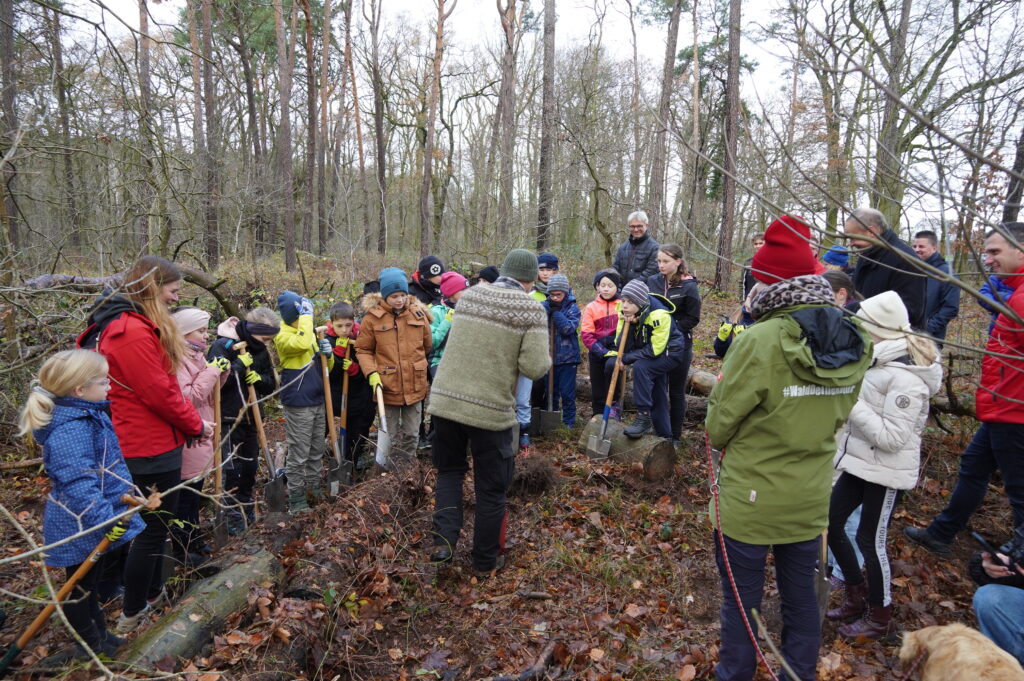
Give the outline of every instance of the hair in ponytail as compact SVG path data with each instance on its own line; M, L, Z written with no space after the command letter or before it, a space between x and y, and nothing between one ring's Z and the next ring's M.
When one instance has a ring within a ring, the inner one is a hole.
M906 333L905 335L908 351L908 353L915 365L922 366L929 366L939 358L940 352L935 342L931 339L923 335L911 333Z
M89 350L76 349L58 352L47 360L40 369L38 380L34 381L19 418L19 436L23 436L32 431L44 427L51 422L55 398L70 396L76 388L84 385L90 380L107 373L109 363L100 353Z
M670 285L677 284L681 279L689 274L687 263L684 257L682 249L679 245L672 243L667 244L663 244L659 246L659 251L674 259L677 259L681 261L678 266L676 271L668 276L667 280Z
M182 280L183 276L177 266L165 259L155 256L144 256L137 261L124 276L123 292L126 297L141 307L145 316L156 325L160 333L160 342L169 360L171 373L176 372L185 354L185 343L167 307L159 298L161 287Z

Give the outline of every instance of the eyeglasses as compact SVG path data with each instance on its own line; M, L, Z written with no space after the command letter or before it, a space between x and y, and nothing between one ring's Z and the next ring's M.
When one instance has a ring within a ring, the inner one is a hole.
M630 224L629 227L631 229L641 229L647 226L643 224Z
M111 383L111 379L108 377L100 379L94 379L87 381L87 385L103 385L109 387Z

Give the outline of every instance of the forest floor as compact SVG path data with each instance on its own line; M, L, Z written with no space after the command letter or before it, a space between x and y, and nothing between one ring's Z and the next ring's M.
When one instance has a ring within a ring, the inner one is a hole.
M405 475L388 475L360 483L335 500L282 527L255 528L224 549L293 537L277 552L287 571L285 586L259 590L269 607L257 608L255 593L248 609L237 613L199 656L189 660L165 660L164 671L181 670L186 681L261 679L427 679L472 680L524 673L547 650L546 667L531 679L711 679L718 653L720 589L707 510L709 494L702 432L688 430L673 478L646 483L632 465L593 463L577 443L579 430L537 439L529 457L516 462L525 474L511 496L508 538L509 564L488 579L473 578L467 558L472 530L472 490L467 480L466 529L452 566L439 568L430 564L433 472L427 460ZM941 509L955 482L959 455L976 425L971 419L946 418L929 423L925 438L924 467L918 487L904 498L894 520L889 543L898 623L905 630L954 621L974 624L970 606L973 589L965 562L976 548L963 536L955 544L953 558L944 560L908 544L900 531L908 524L921 526ZM900 677L897 645L851 645L838 639L833 625L825 625L819 679L894 679ZM0 502L39 537L47 477L40 471L6 472ZM22 654L20 678L43 678L38 661L69 643L68 634L53 620ZM1011 525L1002 489L995 486L971 525L997 542L1008 536ZM0 565L0 587L12 593L43 595L39 562ZM706 357L718 318L735 304L732 300L708 298L694 365L717 373L720 361ZM9 617L0 634L4 643L14 640L36 613L39 606L4 598ZM772 638L778 641L777 593L770 578L763 609ZM25 541L5 523L3 551L12 556L25 548ZM71 680L95 679L96 671L82 665L60 669L59 676ZM580 428L591 410L580 401ZM965 323L984 324L982 316L971 313ZM146 677L141 671L127 670L123 677ZM969 380L955 389L969 392Z

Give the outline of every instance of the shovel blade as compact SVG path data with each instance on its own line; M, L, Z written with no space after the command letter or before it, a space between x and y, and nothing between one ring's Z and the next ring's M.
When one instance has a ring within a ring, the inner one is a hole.
M390 437L386 431L378 430L377 435L375 462L384 469L390 469L390 458L391 442Z
M266 484L264 492L268 510L274 513L285 513L287 509L285 481L283 477L275 476Z
M590 435L588 438L588 444L586 452L591 458L599 459L608 458L610 454L611 444L610 440L601 438L597 435Z
M214 516L212 531L213 540L215 548L222 548L230 540L225 513L223 509L218 508Z
M555 431L562 426L561 416L561 412L556 410L540 410L540 420L542 431L543 433L550 433Z

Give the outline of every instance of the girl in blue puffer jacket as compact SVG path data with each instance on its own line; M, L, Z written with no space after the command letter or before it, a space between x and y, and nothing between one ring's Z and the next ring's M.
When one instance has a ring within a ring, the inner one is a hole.
M144 528L144 521L137 515L132 515L127 529L114 528L114 519L129 508L120 497L136 492L107 412L110 383L107 360L101 354L87 350L70 350L57 353L43 364L37 384L32 389L21 414L21 435L31 432L43 449L43 462L52 485L45 509L43 526L44 542L50 545L90 529L88 533L47 550L44 563L49 567L64 568L69 578L108 532L115 540L107 553L128 542ZM86 645L96 653L103 653L112 658L116 650L125 641L107 630L96 587L103 570L103 558L79 582L62 606L68 620ZM84 656L86 651L79 649L78 656Z

